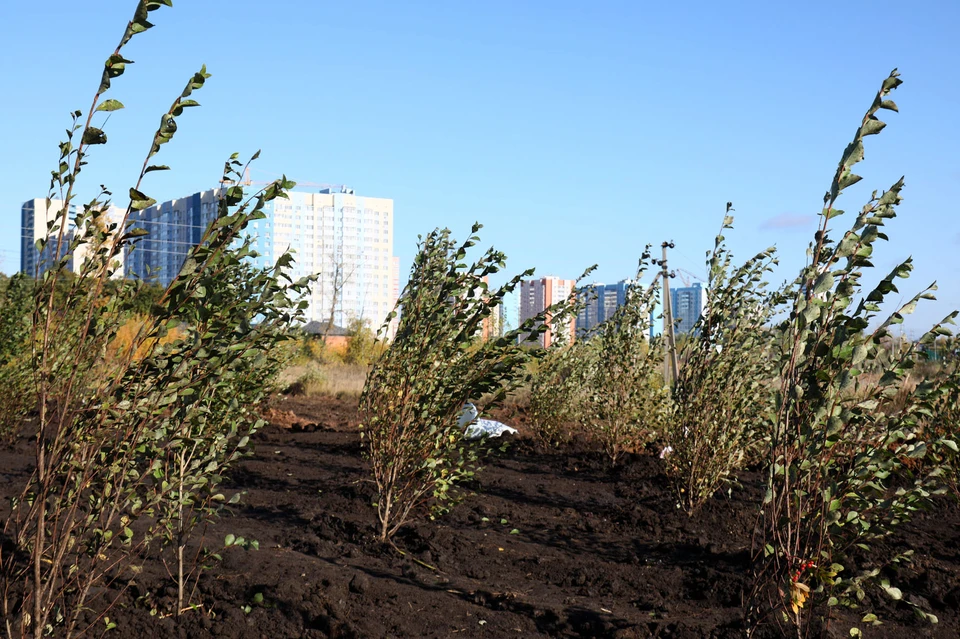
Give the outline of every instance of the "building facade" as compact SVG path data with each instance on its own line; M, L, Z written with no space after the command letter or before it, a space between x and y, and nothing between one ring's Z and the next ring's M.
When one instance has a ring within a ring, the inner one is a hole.
M498 308L498 312L500 316L499 322L503 334L519 327L519 289L515 289L505 294Z
M68 211L68 225L64 232L58 248L57 243L60 230L59 217L63 211L64 201L57 199L36 198L23 203L21 207L21 249L20 272L32 277L38 277L60 259L67 255L69 246L81 231L76 225L77 206L71 204ZM91 248L85 244L80 246L70 257L69 270L79 274ZM125 211L115 206L109 206L103 219L106 224L116 224L118 229ZM122 277L123 273L122 261L124 256L120 253L114 261L115 277ZM37 250L36 242L44 237L48 240L42 252Z
M575 280L558 278L554 276L548 276L540 279L524 280L520 284L519 316L518 320L521 324L525 321L536 316L552 305L567 299L574 292ZM553 332L550 328L539 336L539 342L542 347L547 348L555 341L556 337ZM567 333L571 342L575 337L576 318L570 318L560 329Z
M477 334L480 339L485 341L502 336L503 332L503 328L501 317L502 299L501 303L491 309L489 314L481 321L481 325ZM489 277L485 276L481 279L487 287L474 289L473 297L477 299L489 299Z
M695 282L691 287L670 288L671 309L675 323L675 333L691 333L695 325L706 306L707 300L707 291L700 284Z
M314 273L320 274L309 295L306 319L346 326L353 320L360 320L377 330L396 303L399 285L398 263L393 254L393 199L360 196L346 187L338 189L322 189L318 192L290 191L287 198L278 198L265 204L264 218L250 222L245 231L257 256L253 262L262 267L273 265L286 249L293 251L295 261L289 275L294 279ZM191 248L200 242L202 234L216 214L221 189L213 189L158 204L136 213L134 224L150 232L127 254L127 277L153 279L165 286L175 277Z
M626 301L629 288L635 284L635 280L622 280L614 284L595 283L581 288L577 291L579 295L583 295L585 304L578 313L576 325L576 333L578 337L584 337L589 335L602 323L611 317Z

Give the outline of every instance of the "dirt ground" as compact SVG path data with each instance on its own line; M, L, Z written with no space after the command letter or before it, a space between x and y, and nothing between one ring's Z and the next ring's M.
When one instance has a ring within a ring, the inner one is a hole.
M228 549L222 563L201 577L199 588L206 612L193 611L179 620L150 616L149 607L170 608L174 592L160 570L145 571L109 616L119 624L107 637L379 638L384 637L744 637L740 604L748 580L749 542L761 494L762 476L746 473L741 487L716 497L692 519L677 509L666 482L661 461L654 455L632 455L612 471L602 455L583 447L540 453L522 436L526 417L518 411L501 417L521 429L521 437L489 464L462 504L438 522L418 521L402 530L395 541L404 554L375 540L374 486L361 455L355 400L287 398L272 417L276 423L256 437L256 453L233 471L230 489L244 491L241 505L208 532L212 539L231 533L260 541L260 550ZM864 637L960 637L960 508L946 499L933 511L924 513L888 543L891 549L915 549L915 561L888 576L918 605L940 617L937 626L916 619L906 604L873 599L884 625L864 628ZM25 456L0 451L0 496L8 496L29 469ZM844 637L865 610L845 614L830 627L830 636ZM781 636L776 629L767 629L764 636Z

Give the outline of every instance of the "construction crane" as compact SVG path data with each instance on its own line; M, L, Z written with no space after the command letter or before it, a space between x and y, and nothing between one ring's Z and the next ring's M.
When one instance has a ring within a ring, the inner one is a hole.
M317 183L306 181L295 181L297 187L325 189L343 194L354 194L354 190L346 185L340 184ZM247 186L255 185L260 186L266 186L273 183L273 181L252 180L250 177L250 170L248 166L244 172L244 178L238 183ZM237 182L231 180L225 180L224 184L232 184Z
M685 287L690 287L693 280L704 282L703 278L689 271L678 267L674 269L674 270L679 278L683 283Z

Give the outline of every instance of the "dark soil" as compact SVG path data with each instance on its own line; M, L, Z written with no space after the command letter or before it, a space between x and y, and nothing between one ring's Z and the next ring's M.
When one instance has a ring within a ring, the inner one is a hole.
M120 626L107 637L336 637L744 637L740 606L748 580L750 538L761 494L761 475L741 476L742 486L716 497L691 519L677 509L657 455L630 455L613 469L601 454L580 446L544 454L522 437L491 462L461 504L438 522L418 521L399 531L394 549L375 540L374 488L360 448L355 400L288 398L273 413L275 423L256 437L256 454L234 469L230 489L244 491L242 502L207 534L219 540L228 533L259 541L260 550L228 549L221 563L201 577L199 591L206 612L189 612L180 619L160 618L173 604L171 584L159 569L145 571L109 614ZM919 606L939 616L938 626L916 619L908 605L874 598L883 626L862 626L867 637L960 637L960 508L946 499L932 512L924 513L888 543L889 550L916 550L913 563L890 573L891 580ZM0 451L0 495L7 496L21 483L29 463L26 456ZM866 607L831 624L830 636L846 637L851 623L867 612ZM505 419L523 429L524 414L515 412ZM781 636L770 627L764 636Z

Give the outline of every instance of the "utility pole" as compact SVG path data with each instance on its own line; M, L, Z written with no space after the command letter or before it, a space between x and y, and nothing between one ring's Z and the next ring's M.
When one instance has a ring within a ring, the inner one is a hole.
M675 386L678 375L678 363L674 330L674 320L672 310L672 303L669 284L670 279L676 275L667 269L667 249L675 246L673 242L662 242L662 259L659 263L663 280L663 310L664 332L666 343L664 381L671 389Z

